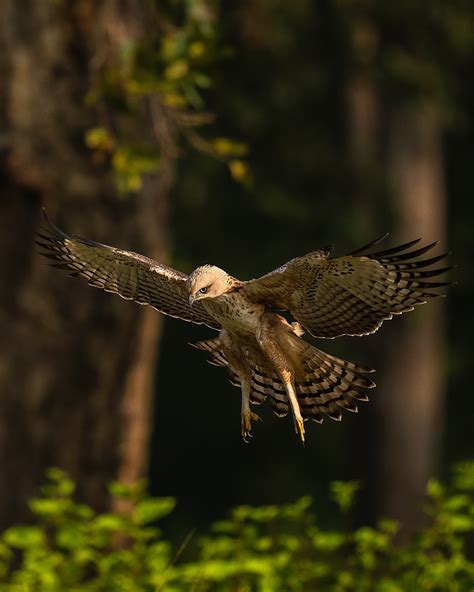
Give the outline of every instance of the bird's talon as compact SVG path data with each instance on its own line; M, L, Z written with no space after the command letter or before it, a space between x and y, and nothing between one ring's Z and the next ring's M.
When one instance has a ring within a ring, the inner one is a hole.
M258 415L250 411L246 413L242 413L241 421L242 439L247 443L249 442L248 438L252 438L253 437L251 433L252 425L252 421L259 421L262 419Z
M300 417L296 418L295 417L294 423L295 431L298 436L303 444L305 443L305 431L303 419Z
M250 432L246 432L242 431L242 435L243 441L247 444L249 444L250 443L250 439L254 437L252 435Z

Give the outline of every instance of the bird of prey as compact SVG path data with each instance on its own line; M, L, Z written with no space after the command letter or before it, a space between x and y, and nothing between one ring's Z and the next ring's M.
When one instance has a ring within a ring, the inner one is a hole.
M52 223L45 212L47 227L37 236L42 253L54 261L53 265L69 271L71 275L85 278L89 284L143 305L149 305L162 313L218 330L217 337L193 345L210 353L210 363L228 368L230 381L241 389L241 430L244 441L250 436L252 421L259 419L249 406L261 404L268 398L275 413L281 418L291 411L296 432L303 443L305 438L304 421L308 419L321 423L325 415L339 422L342 410L357 412L357 401L368 401L366 391L376 385L366 376L372 369L337 358L318 349L301 337L306 332L317 338L333 338L345 335L360 336L374 333L384 321L408 311L440 294L438 289L449 284L429 280L451 269L432 266L446 257L448 253L428 258L420 258L438 243L433 243L412 249L421 239L414 240L387 250L364 254L388 235L383 236L346 256L330 258L330 248L326 247L293 259L277 269L257 279L240 281L214 265L202 265L188 275L138 254L64 233Z

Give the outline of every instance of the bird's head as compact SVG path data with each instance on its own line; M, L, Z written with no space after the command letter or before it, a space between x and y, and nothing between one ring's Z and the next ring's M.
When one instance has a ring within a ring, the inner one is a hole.
M230 276L223 270L215 266L209 265L204 265L194 270L189 276L187 280L187 286L190 305L199 300L215 298L229 291L235 285L235 279Z

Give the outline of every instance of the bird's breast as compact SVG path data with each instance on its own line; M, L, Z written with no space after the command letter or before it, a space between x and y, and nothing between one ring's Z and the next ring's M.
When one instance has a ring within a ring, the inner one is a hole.
M254 303L247 299L240 291L236 291L211 299L203 301L203 305L212 316L221 323L224 328L236 334L244 335L255 334L260 322L260 319L264 311L264 305Z

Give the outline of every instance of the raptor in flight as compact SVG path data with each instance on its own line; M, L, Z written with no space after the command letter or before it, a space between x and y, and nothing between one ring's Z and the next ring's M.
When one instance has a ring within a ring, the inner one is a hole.
M305 331L318 338L333 338L344 335L361 336L375 332L383 322L439 295L438 289L449 284L430 280L451 268L431 267L446 257L448 253L429 258L420 258L438 243L434 243L412 249L420 239L390 249L363 255L387 235L346 256L329 259L330 248L323 248L294 259L264 276L248 281L240 281L216 266L203 264L188 275L138 254L66 234L52 223L45 212L48 228L37 236L45 256L54 260L56 265L86 279L89 284L142 304L151 306L162 313L217 330L218 336L194 345L209 352L211 363L228 368L231 383L241 388L241 427L244 440L250 435L252 421L260 418L250 409L250 404L261 404L268 398L276 414L281 418L291 411L296 432L303 442L305 435L304 421L308 419L321 423L325 415L339 422L342 410L357 412L357 401L368 401L365 391L376 386L366 375L374 370L338 358L321 351L301 338ZM295 321L290 323L282 314L285 310Z

